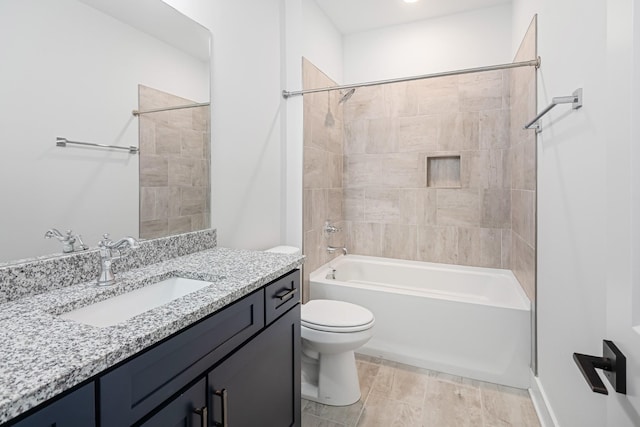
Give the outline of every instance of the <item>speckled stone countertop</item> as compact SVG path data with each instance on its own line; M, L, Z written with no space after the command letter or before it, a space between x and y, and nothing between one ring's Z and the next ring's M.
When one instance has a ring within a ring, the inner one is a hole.
M70 286L0 304L0 423L7 421L110 367L246 295L302 264L304 258L299 255L287 255L255 251L214 248L135 269L117 274L117 283L113 286L98 288L93 281ZM211 285L116 325L103 328L95 327L56 317L60 314L161 280L174 276L211 281Z

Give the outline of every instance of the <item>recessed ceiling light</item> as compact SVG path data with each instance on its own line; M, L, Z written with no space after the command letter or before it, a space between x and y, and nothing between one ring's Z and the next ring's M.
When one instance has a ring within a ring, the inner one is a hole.
M414 3L418 2L418 0L402 0L406 3Z

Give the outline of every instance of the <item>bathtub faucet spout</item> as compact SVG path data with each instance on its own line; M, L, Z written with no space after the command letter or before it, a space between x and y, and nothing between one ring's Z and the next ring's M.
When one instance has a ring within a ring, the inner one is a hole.
M332 254L335 253L336 250L340 250L342 251L345 256L346 254L347 256L348 252L346 247L338 247L328 246L327 249L328 253Z

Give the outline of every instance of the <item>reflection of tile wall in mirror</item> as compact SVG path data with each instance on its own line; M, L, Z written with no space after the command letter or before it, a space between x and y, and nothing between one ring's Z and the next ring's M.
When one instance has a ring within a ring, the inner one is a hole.
M208 228L210 221L209 209L210 205L209 156L209 107L195 107L189 108L148 113L141 116L140 127L141 150L140 158L140 238L151 238ZM183 98L155 89L139 85L139 110L145 110L193 104L194 101Z

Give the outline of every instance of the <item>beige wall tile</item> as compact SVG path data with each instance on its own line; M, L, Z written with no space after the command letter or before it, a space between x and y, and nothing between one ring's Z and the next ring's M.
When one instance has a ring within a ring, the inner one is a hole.
M442 226L444 225L467 226L477 226L480 221L480 195L478 189L437 189L437 224Z
M168 163L168 169L169 175L168 184L172 186L181 186L188 187L193 185L193 173L196 163L193 159L177 158L170 157Z
M324 152L316 148L304 146L304 175L303 179L305 188L324 188L328 187L329 178L327 173Z
M325 152L325 163L326 167L324 168L325 174L328 178L327 186L330 188L341 188L343 185L343 157L342 155Z
M414 225L388 224L384 224L382 232L383 233L382 242L382 256L384 257L408 260L417 260L417 227Z
M369 189L365 191L365 220L371 222L403 224L416 224L416 204L417 190L381 189Z
M197 159L204 159L204 135L202 131L199 131L187 129L181 131L181 153L182 157L185 157Z
M202 214L205 210L205 188L197 187L186 187L182 189L182 199L180 212L181 216L190 216L198 214Z
M370 86L372 87L357 88L349 100L343 104L343 111L345 122L361 119L369 119L386 117L386 109L384 101L384 88L381 86Z
M167 186L169 182L169 164L167 158L153 155L154 156L141 156L139 164L140 184L141 187L154 187Z
M374 223L348 222L348 231L347 246L350 252L352 253L364 255L379 256L382 252L382 224Z
M406 188L422 188L426 186L426 176L424 156L418 153L393 153L395 154L381 155L380 160L381 168L376 170L376 177L381 187Z
M501 268L507 269L511 269L512 261L511 263L512 234L511 229L502 229L502 234L501 257Z
M517 234L512 233L512 247L511 251L512 263L511 269L531 301L535 301L535 250L524 242Z
M394 153L398 151L397 125L395 118L388 118L383 118L368 119L368 122L366 148L366 153L374 154L381 153Z
M422 116L400 117L397 120L397 143L398 151L402 152L423 151L439 151L438 140L440 121L437 115L430 116Z
M182 233L192 231L191 222L191 218L187 216L183 217L169 218L168 222L169 234L175 234Z
M140 221L146 221L156 219L156 193L155 188L150 188L140 188Z
M500 229L476 228L458 228L458 264L494 268L501 268L501 255L502 235Z
M397 117L414 116L418 114L418 98L415 91L411 90L409 82L397 82L399 83L388 84L383 86L384 92L384 102L386 109L386 117Z
M182 187L174 186L170 186L168 189L168 193L169 201L168 205L169 207L169 211L168 216L171 218L180 216L180 212L182 200Z
M458 233L456 227L444 227L422 226L418 228L417 244L418 250L418 260L423 261L438 262L445 263L456 264L458 260Z
M313 206L313 190L306 188L303 191L303 232L310 231L313 227L313 215L314 211Z
M169 217L169 187L160 187L155 189L155 219L163 219ZM202 195L203 200L206 199Z
M459 111L458 76L445 77L413 81L407 83L407 90L414 94L417 98L418 110L418 115L426 115L439 114Z
M520 236L530 247L535 247L535 191L512 190L513 205L512 210L512 222L513 232Z
M416 221L418 225L437 225L437 190L433 189L422 189L417 191L416 196Z
M141 156L152 155L156 154L155 144L156 134L155 135L156 126L155 122L151 118L144 116L139 116L139 142L140 154Z
M439 124L438 143L438 150L444 151L467 150L475 150L479 149L479 114L474 112L468 113L457 113L447 113L439 115L440 120Z
M459 83L460 111L477 111L498 109L502 109L503 95L502 71L491 71L489 72L477 73L462 75L459 78Z
M507 189L485 189L481 191L482 200L481 203L481 217L480 224L482 227L493 228L507 228L511 227L511 190Z
M468 151L463 153L461 157L461 169L460 174L461 184L463 188L489 188L489 176L491 172L490 167L491 161L489 151L483 150L481 151Z
M350 155L345 157L343 183L345 188L360 188L372 186L380 186L384 177L381 173L383 166L385 156L373 155Z
M153 238L164 237L169 234L168 219L161 219L163 220L158 220L140 221L140 238L149 239Z
M479 117L479 135L480 149L486 150L493 149L505 149L509 147L510 135L510 111L506 109L499 110L481 111Z
M365 189L344 189L343 192L344 198L343 202L344 214L344 219L348 221L358 221L363 222L365 218L364 212L365 212Z
M331 189L327 190L327 203L328 207L327 214L327 218L333 222L340 222L344 220L343 211L343 191L341 187L337 189Z
M181 133L178 128L167 125L162 125L160 124L156 126L156 153L160 155L174 155L179 156L181 153Z
M345 122L344 127L344 155L357 154L364 154L366 149L368 135L369 123L369 119L361 119L348 122Z

